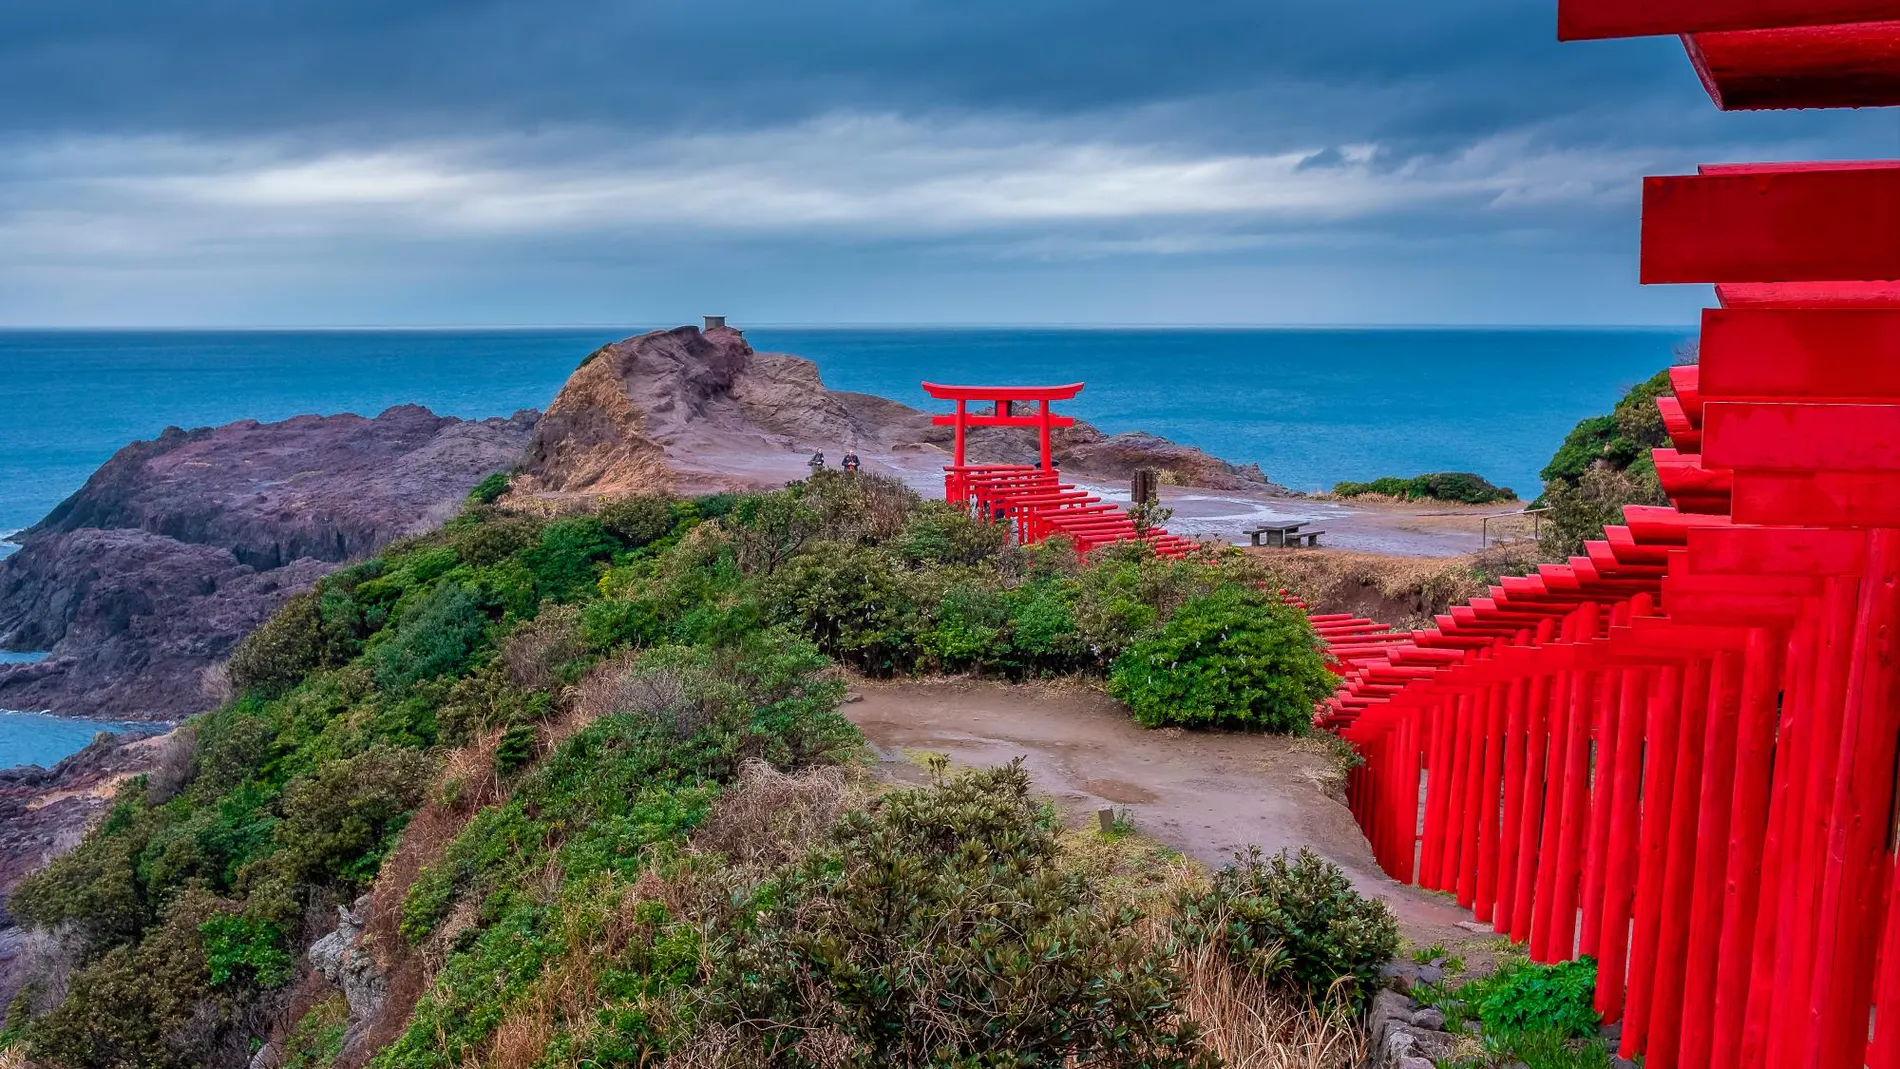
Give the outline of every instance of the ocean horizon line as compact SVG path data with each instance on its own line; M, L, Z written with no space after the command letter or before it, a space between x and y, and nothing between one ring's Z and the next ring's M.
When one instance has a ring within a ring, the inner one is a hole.
M1461 332L1482 333L1505 332L1643 332L1695 334L1696 324L1599 324L1309 323L1216 323L1194 324L1141 323L809 323L760 321L734 324L740 330L939 332L944 331L1155 332ZM470 333L618 330L634 329L625 323L574 324L286 325L118 326L0 325L0 334L93 334Z

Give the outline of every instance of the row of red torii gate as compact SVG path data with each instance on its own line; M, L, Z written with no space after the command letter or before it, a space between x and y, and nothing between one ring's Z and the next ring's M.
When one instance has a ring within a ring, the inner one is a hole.
M1580 557L1501 584L1411 633L1339 614L1312 617L1343 679L1317 721L1352 742L1367 762L1350 777L1350 804L1382 865L1394 878L1447 892L1543 962L1589 955L1597 961L1596 1008L1621 1027L1619 1053L1657 1069L1761 1065L1810 1069L1900 1069L1900 867L1895 866L1900 758L1900 161L1716 166L1644 182L1640 269L1643 283L1715 283L1719 306L1703 313L1699 365L1673 369L1674 395L1659 402L1674 447L1653 455L1671 507L1633 507ZM1559 0L1559 33L1565 40L1676 34L1720 109L1900 106L1900 0ZM1068 533L1082 549L1138 536L1177 556L1193 543L1135 529L1122 513L1059 479L1051 462L1050 431L1073 422L1049 411L1081 386L1037 389L926 386L933 396L957 402L955 463L946 471L946 496L1014 520L1025 540ZM966 426L1038 427L1040 467L966 464Z

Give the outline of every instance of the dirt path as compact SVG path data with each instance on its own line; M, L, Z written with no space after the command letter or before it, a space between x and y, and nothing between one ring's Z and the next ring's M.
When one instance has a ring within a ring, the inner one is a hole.
M1210 866L1218 866L1251 843L1270 853L1307 846L1341 866L1362 892L1385 899L1398 916L1404 935L1418 945L1474 946L1484 939L1457 924L1472 918L1447 898L1396 883L1381 872L1347 808L1323 790L1327 759L1285 738L1234 734L1146 730L1133 723L1124 708L1100 692L1082 687L1013 686L973 681L860 682L860 699L843 708L876 748L885 776L920 783L928 776L910 756L922 752L944 753L958 766L989 766L1022 757L1037 786L1079 815L1111 806L1128 810L1137 829Z

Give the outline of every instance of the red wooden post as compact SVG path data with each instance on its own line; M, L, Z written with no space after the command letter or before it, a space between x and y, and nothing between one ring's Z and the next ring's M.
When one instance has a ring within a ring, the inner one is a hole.
M1615 1021L1622 1017L1627 946L1638 855L1639 804L1638 795L1643 759L1643 738L1650 687L1649 673L1640 669L1626 669L1619 701L1613 768L1599 768L1599 777L1614 777L1608 819L1610 831L1604 864L1605 872L1598 940L1600 965L1595 1004L1606 1020Z
M1677 1049L1682 1020L1686 947L1689 940L1696 862L1696 839L1703 767L1705 724L1710 694L1710 670L1708 661L1690 661L1683 675L1682 708L1669 823L1669 843L1659 921L1659 939L1655 955L1652 1006L1646 1046L1646 1069L1676 1069Z
M1739 655L1724 650L1716 655L1710 683L1710 701L1704 733L1705 747L1696 839L1698 845L1683 1002L1683 1021L1677 1064L1686 1069L1701 1069L1708 1064L1719 936L1722 922L1723 893L1733 784L1736 728L1740 702L1741 666Z
M1718 961L1711 1063L1720 1067L1737 1064L1753 966L1752 943L1755 932L1773 760L1772 754L1780 686L1778 658L1786 643L1783 635L1760 628L1750 629L1744 661L1727 870Z
M1039 444L1042 470L1054 471L1052 442L1051 403L1047 398L1040 400L1039 421Z
M1549 726L1551 681L1547 675L1534 675L1530 682L1530 703L1527 720L1524 785L1510 934L1514 941L1524 943L1532 940L1532 918L1536 902L1536 884L1541 862L1539 838L1547 817L1547 760L1552 738Z
M1451 824L1446 856L1446 889L1454 893L1459 904L1468 908L1473 900L1468 860L1475 857L1476 820L1472 815L1476 809L1475 766L1482 756L1482 714L1476 694L1465 693L1456 698L1455 731L1453 742L1457 752L1453 775L1450 818Z
M1557 944L1559 858L1564 838L1564 800L1571 789L1568 773L1571 763L1572 736L1571 721L1584 715L1575 702L1575 677L1583 674L1573 670L1559 673L1554 680L1551 701L1549 753L1547 760L1547 791L1544 801L1544 818L1539 850L1531 947L1531 959L1545 963L1569 959L1570 951L1567 926L1560 948Z
M1820 615L1819 601L1810 601L1798 620L1787 651L1780 729L1773 751L1774 774L1768 830L1765 838L1761 899L1757 908L1756 934L1746 1017L1739 1057L1742 1064L1762 1064L1766 1057L1769 1023L1774 1011L1775 981L1778 957L1788 952L1789 938L1783 931L1782 904L1792 892L1787 885L1796 877L1796 806L1802 793L1814 718L1813 701L1814 663L1818 655L1816 635L1811 621Z
M1484 758L1480 783L1480 804L1477 808L1478 824L1474 916L1479 921L1491 920L1497 894L1497 872L1501 818L1500 809L1502 790L1506 692L1509 684L1492 683L1485 688Z
M1680 714L1683 679L1681 670L1672 666L1658 671L1649 706L1639 871L1624 1020L1618 1053L1628 1059L1644 1047L1655 980L1657 952L1676 770L1681 757L1678 741L1682 718Z
M1873 932L1880 930L1880 865L1892 819L1896 733L1900 733L1895 673L1900 621L1900 531L1878 530L1869 534L1867 573L1861 585L1847 705L1845 709L1828 846L1828 859L1821 905L1810 1010L1819 1054L1809 1062L1824 1069L1846 1069L1862 1065L1872 993L1873 955L1859 952Z
M1599 682L1596 719L1593 734L1594 751L1591 772L1591 794L1583 889L1580 896L1582 915L1578 948L1582 954L1598 957L1602 902L1615 786L1613 771L1621 707L1622 680L1630 669L1613 669L1602 673Z
M1821 634L1812 699L1813 732L1798 802L1791 813L1789 846L1796 851L1783 892L1781 933L1789 947L1777 963L1768 1046L1768 1065L1792 1064L1806 1048L1809 1031L1809 1007L1820 889L1814 877L1824 865L1827 824L1840 741L1844 698L1859 580L1832 576L1823 582Z
M1517 875L1517 860L1524 806L1525 757L1527 748L1526 707L1530 681L1529 677L1520 677L1509 684L1503 738L1503 810L1495 870L1496 890L1493 931L1506 935L1513 929Z
M1572 673L1568 730L1561 776L1563 783L1560 830L1551 903L1552 920L1547 951L1552 961L1567 960L1576 953L1578 902L1587 837L1590 746L1589 734L1594 717L1597 672L1577 671Z

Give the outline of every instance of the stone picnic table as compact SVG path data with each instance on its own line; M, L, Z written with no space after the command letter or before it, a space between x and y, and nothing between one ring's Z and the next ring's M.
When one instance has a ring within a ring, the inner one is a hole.
M1307 547L1316 547L1323 530L1302 530L1306 525L1305 521L1279 524L1263 524L1245 531L1251 538L1251 545L1257 547L1265 546L1269 547L1288 548L1300 546L1303 539Z

